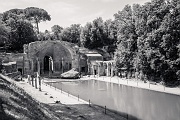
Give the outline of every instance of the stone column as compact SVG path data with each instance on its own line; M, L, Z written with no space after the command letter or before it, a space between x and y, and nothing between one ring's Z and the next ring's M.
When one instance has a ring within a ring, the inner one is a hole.
M95 75L94 70L94 65L92 65L92 74Z
M61 66L62 72L63 74L64 70L63 71L64 67L63 63L64 65L63 61L63 57L61 63L62 61L62 68Z
M37 73L40 74L40 62L38 58L37 59Z
M28 82L31 86L31 79L29 74L28 77Z
M51 64L50 57L48 61L49 63L49 67L48 65L49 69L49 78L50 76L51 68Z
M68 65L68 70L70 70L71 69L70 64L71 62L69 60Z
M61 65L61 60L59 60L59 64L58 62L59 66L58 71L60 72L62 66Z
M37 90L37 77L33 78L35 79L35 87Z
M100 75L100 66L98 62L98 78Z
M40 69L41 69L40 71L43 75L44 73L44 59L41 59L40 62Z
M32 58L31 63L31 72L33 75L34 69L34 63Z
M113 72L114 68L113 63L111 63L111 77L113 77Z
M107 63L106 62L107 66L107 72L106 76L108 77L109 75L109 64Z
M52 68L50 69L52 69L52 73L55 72L55 62L52 58L51 62L52 66L51 64Z
M25 59L23 54L23 66L22 75L24 75L25 71Z
M105 74L105 66L104 61L102 66L103 72L103 77Z

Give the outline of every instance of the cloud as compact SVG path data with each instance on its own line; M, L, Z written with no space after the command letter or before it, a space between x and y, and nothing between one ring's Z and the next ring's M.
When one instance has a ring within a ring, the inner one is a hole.
M98 17L102 17L104 19L103 20L111 18L112 19L114 13L123 8L125 4L133 4L135 0L125 0L127 1L119 0L0 0L1 3L0 12L1 13L11 9L18 8L23 9L29 7L36 7L41 8L47 11L51 16L51 21L44 22L40 23L40 28L43 32L46 29L50 29L53 25L57 24L63 27L67 27L72 24L76 24L79 23L84 26L87 22L91 22ZM151 0L137 0L137 3L143 3Z
M59 25L63 27L68 27L73 24L81 24L83 27L87 22L91 22L95 19L99 17L102 17L105 13L105 11L100 11L94 14L90 13L92 14L85 14L69 15L65 16L60 14L59 16L57 15L55 19L52 18L51 22L42 22L40 25L40 30L42 31L47 30L45 29L51 30L51 27L54 25Z
M79 7L72 4L64 3L66 2L59 2L61 1L57 2L53 3L53 2L49 4L48 5L47 7L48 11L52 11L54 13L68 14L72 14L79 10Z
M46 21L48 22L42 22L40 25L41 32L42 31L46 30L46 29L50 30L53 25L59 25L63 27L69 26L70 24L69 20L79 13L80 13L80 7L75 5L76 4L71 4L66 2L58 1L54 0L53 2L49 2L47 6L43 5L45 10L48 11L48 12L51 16L51 20L50 22Z
M95 19L102 16L104 13L104 11L100 11L95 14L85 15L83 17L81 16L76 16L68 19L70 22L75 24L78 23L76 24L81 23L82 26L86 24L87 22L91 22Z
M9 1L8 0L5 2L0 1L1 2L0 13L2 13L13 8L17 8L15 7L19 4L18 3Z

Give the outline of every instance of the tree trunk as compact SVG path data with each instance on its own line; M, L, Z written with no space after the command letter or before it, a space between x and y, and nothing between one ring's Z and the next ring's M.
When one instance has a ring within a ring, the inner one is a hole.
M38 22L36 22L37 29L38 35L39 33L39 29Z

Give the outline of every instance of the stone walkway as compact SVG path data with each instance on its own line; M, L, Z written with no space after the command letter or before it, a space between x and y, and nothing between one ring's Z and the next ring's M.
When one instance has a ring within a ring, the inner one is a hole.
M67 93L63 91L61 93L61 90L55 89L55 88L45 84L44 82L41 86L41 91L38 90L40 89L37 89L31 85L27 82L27 79L24 79L24 81L17 82L10 78L6 76L0 75L3 78L9 81L14 83L15 84L19 87L23 89L29 94L36 100L42 103L55 103L56 101L60 101L60 103L65 104L87 104L89 103L81 99L78 100L78 98Z

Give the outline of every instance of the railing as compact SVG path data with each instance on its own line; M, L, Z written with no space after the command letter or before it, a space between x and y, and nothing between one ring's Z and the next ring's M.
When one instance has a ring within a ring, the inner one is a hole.
M103 113L108 115L117 114L123 118L120 119L130 120L129 115L130 114L125 113L121 113L107 108L109 107L105 106L107 105L101 106L95 103L90 99L92 98L87 99L89 100L83 100L85 99L81 98L80 94L73 94L68 91L62 88L64 87L62 85L61 88L57 88L56 83L57 82L47 82L49 83L42 82L43 84L57 91L58 91L62 94L67 95L67 96L72 98L84 104L88 104L89 107L91 107L96 110L100 109Z

